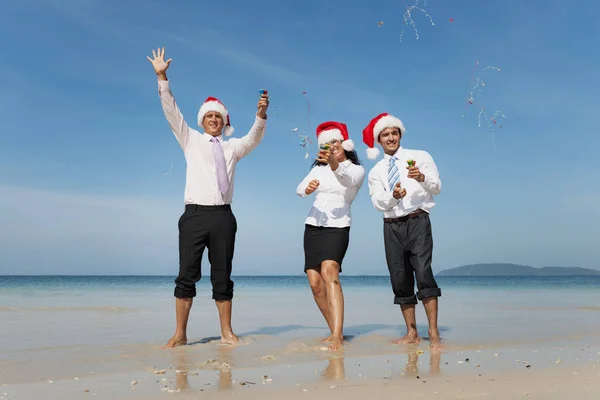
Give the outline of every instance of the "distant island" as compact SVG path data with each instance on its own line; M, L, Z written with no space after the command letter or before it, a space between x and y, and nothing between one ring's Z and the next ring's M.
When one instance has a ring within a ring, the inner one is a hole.
M536 268L529 266L516 264L502 263L489 263L485 264L475 264L458 267L444 270L439 272L436 276L579 276L600 275L600 270L591 269L576 267L546 267Z

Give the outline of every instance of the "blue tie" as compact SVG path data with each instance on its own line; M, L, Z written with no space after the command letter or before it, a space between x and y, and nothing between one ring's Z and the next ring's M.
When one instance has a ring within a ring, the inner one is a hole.
M391 191L393 191L395 185L397 180L398 180L399 176L398 168L395 163L395 157L390 157L388 171L388 182L390 190Z

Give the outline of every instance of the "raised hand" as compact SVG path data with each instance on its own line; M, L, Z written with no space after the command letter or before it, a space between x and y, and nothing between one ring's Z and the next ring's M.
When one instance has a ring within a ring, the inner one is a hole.
M321 149L317 155L317 161L327 164L331 164L333 162L334 158L333 152L329 149Z
M164 60L165 49L163 47L152 51L153 57L154 58L146 57L151 63L157 75L166 77L166 71L171 63L172 59Z
M424 182L425 178L425 176L420 172L419 168L415 165L411 165L411 166L406 167L408 171L408 178L411 178L416 180L419 182Z
M306 189L305 190L305 194L308 195L312 194L319 186L320 183L319 182L316 178L315 180L310 181Z
M265 91L261 96L258 103L257 108L258 108L257 115L259 118L266 119L267 115L266 112L268 108L269 104L269 98L268 93L265 89Z

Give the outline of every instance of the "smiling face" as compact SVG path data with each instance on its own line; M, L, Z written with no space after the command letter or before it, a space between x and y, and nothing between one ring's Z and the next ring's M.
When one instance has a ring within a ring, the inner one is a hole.
M341 141L337 139L335 139L329 142L330 146L330 149L332 152L337 161L341 163L347 159L345 152L341 145Z
M391 127L383 130L380 134L378 139L383 148L385 154L391 155L395 154L398 149L400 145L401 136L400 129L396 127Z
M221 135L224 125L223 117L220 113L211 111L206 113L203 119L202 124L205 132L213 137Z

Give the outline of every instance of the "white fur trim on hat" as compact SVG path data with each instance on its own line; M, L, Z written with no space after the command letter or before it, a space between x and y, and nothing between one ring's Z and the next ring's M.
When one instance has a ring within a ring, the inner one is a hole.
M223 134L226 136L231 136L233 134L234 130L235 129L231 126L225 126L223 130Z
M367 148L366 153L367 153L367 157L371 160L375 160L379 156L380 152L378 148L372 147L374 148Z
M225 123L227 119L228 114L227 110L222 103L215 101L208 101L203 104L200 108L198 115L198 124L201 125L204 117L208 112L218 112L222 117Z
M350 139L346 140L344 140L341 145L344 150L349 152L354 150L354 142Z
M400 133L404 135L405 128L401 120L391 115L386 115L378 120L373 129L373 132L375 143L379 142L378 138L380 134L384 129L392 127L397 127L400 129Z
M338 129L327 129L329 130L322 131L318 136L318 144L321 145L327 143L328 143L335 139L342 141L343 141L343 136L340 130Z

